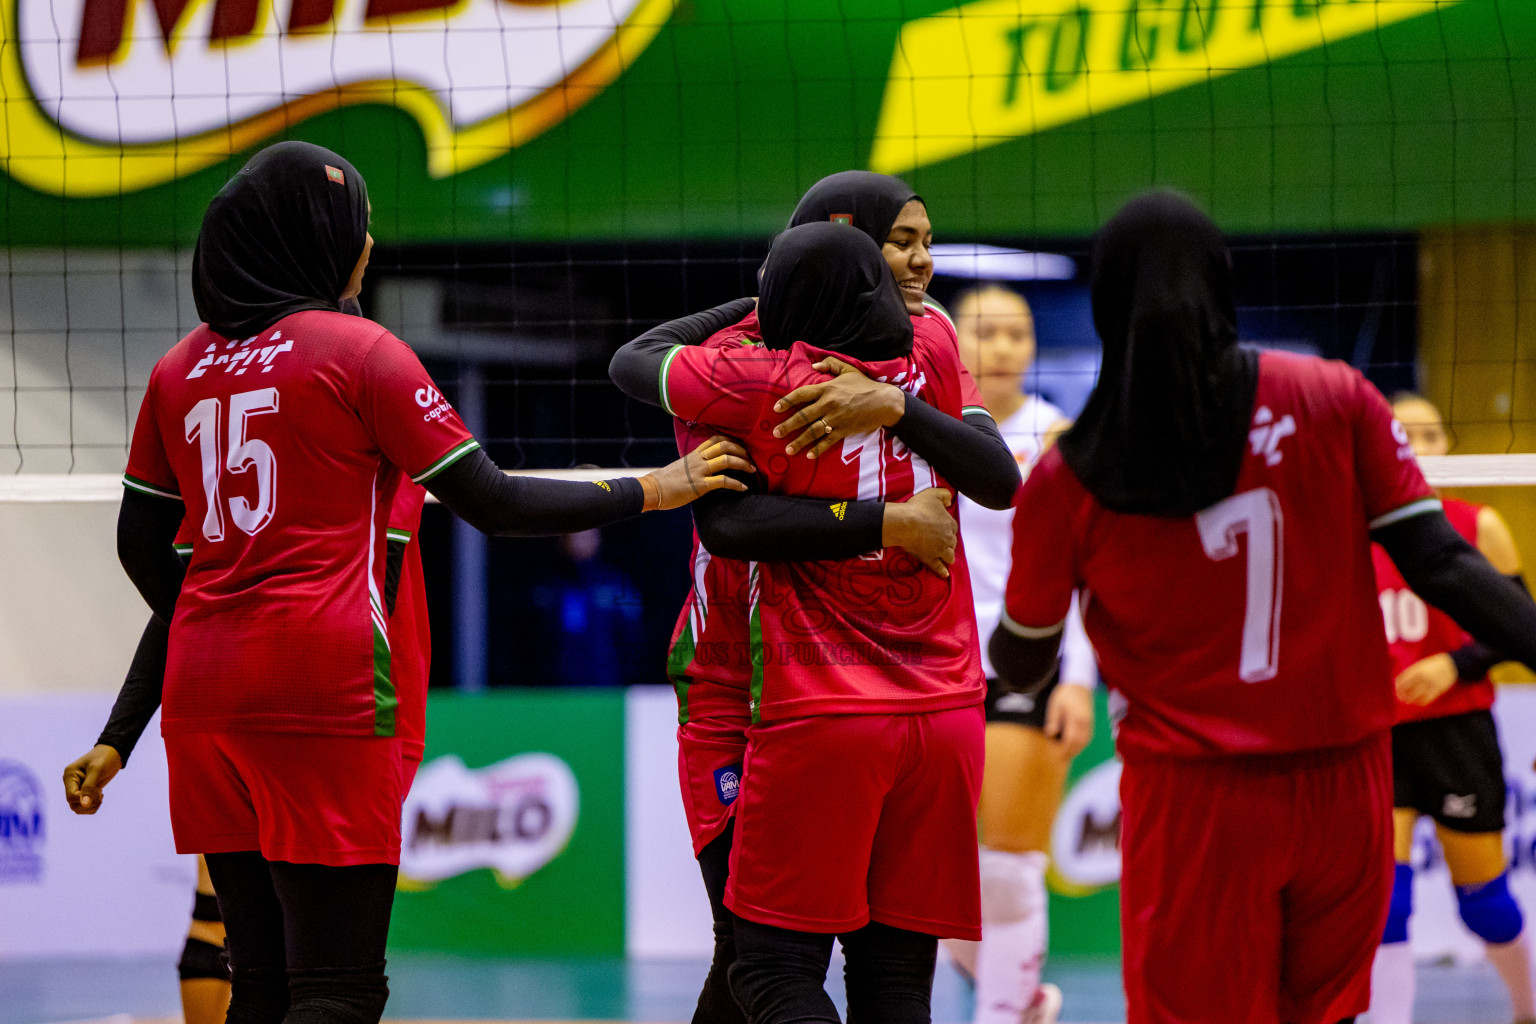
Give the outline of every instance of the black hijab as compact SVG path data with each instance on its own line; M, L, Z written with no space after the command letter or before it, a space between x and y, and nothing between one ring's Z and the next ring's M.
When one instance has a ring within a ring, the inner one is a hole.
M1103 227L1095 240L1092 303L1094 322L1104 348L1099 380L1076 424L1059 441L1065 461L1102 506L1117 512L1176 517L1193 514L1233 493L1246 441L1258 374L1257 354L1238 347L1229 251L1216 224L1187 198L1173 192L1153 192L1132 200Z
M843 171L823 178L807 191L796 206L788 225L792 228L811 223L833 221L849 224L870 237L877 246L883 246L900 212L909 201L922 199L905 182L896 177L864 171Z
M364 247L369 218L367 191L362 177L348 161L330 150L303 142L282 142L258 152L215 196L204 215L193 260L193 293L199 317L225 338L243 338L259 333L293 312L314 309L335 311Z
M764 344L771 349L788 349L796 340L867 362L906 356L912 351L913 330L902 296L878 246L862 233L840 223L823 221L790 228L775 239L761 273L758 313Z

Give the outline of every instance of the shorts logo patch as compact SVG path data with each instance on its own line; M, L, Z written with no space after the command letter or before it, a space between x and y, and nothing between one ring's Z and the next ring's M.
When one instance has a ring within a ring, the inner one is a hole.
M840 224L847 225L852 225L853 214L843 213L834 213L829 216L829 221Z
M714 770L713 774L718 798L721 804L727 806L733 803L739 796L741 765L731 765Z
M1477 812L1476 801L1476 793L1466 795L1446 794L1443 801L1442 810L1443 815L1450 818L1469 819L1475 817Z
M1035 710L1035 700L1032 696L1020 693L1012 692L999 696L994 705L996 710L1001 712L1021 714L1027 714Z

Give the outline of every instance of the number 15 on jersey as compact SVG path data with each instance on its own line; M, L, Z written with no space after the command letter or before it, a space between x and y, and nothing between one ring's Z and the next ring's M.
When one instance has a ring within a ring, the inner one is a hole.
M254 417L279 412L279 396L276 388L264 388L232 395L229 400L227 457L221 458L219 447L220 399L212 397L199 401L184 417L185 440L199 445L201 458L201 476L207 507L202 526L203 536L210 541L223 541L225 534L224 509L220 494L222 472L240 474L255 471L256 493L254 504L242 495L227 499L230 518L239 529L253 536L271 523L275 509L276 463L274 453L265 441L247 437L249 421Z

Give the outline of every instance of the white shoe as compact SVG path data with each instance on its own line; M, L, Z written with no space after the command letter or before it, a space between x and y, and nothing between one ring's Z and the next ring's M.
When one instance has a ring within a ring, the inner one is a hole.
M1021 1016L1021 1024L1056 1024L1063 1002L1063 996L1059 987L1049 983L1041 983L1030 1006Z

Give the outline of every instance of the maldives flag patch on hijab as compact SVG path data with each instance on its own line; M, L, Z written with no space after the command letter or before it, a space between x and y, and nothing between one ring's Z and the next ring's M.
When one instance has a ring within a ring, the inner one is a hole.
M836 213L830 215L828 219L832 222L845 225L851 225L853 220L853 215L848 213Z
M345 178L343 173L339 168L329 165L325 165L326 176L332 181L339 184L345 184Z

